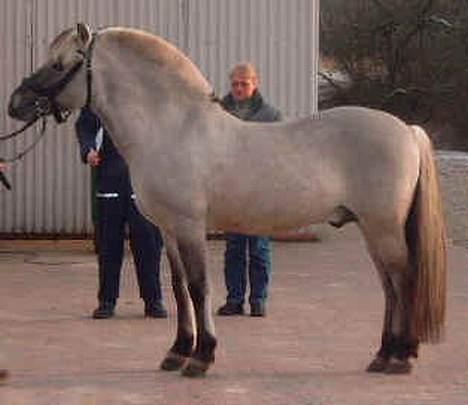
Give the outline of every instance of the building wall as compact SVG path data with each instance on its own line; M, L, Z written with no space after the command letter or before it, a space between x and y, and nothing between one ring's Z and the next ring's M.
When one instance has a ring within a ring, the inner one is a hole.
M141 28L162 36L183 50L201 69L220 96L228 90L227 73L236 62L248 60L256 64L260 73L262 91L269 101L280 108L288 118L309 115L317 110L316 76L318 63L318 14L319 0L155 0L1 0L0 5L0 129L1 134L17 129L20 125L7 117L7 103L9 95L22 78L29 73L45 59L48 45L59 32L79 21L87 22L95 28L111 25L121 25ZM90 170L80 163L73 127L76 114L59 127L50 119L46 134L34 150L22 160L12 166L8 173L13 185L13 192L0 191L0 234L53 235L82 235L91 232ZM39 132L37 128L28 130L26 134L10 141L0 141L0 156L10 157L21 151L32 142Z

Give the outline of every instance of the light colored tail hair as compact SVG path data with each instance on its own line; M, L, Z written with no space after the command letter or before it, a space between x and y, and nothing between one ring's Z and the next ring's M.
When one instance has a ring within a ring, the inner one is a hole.
M421 127L413 125L411 129L419 148L420 156L420 173L412 207L406 225L406 236L412 265L413 299L412 328L413 334L422 342L437 342L441 340L444 334L446 307L446 269L447 265L446 252L446 231L438 173L434 155L432 143L426 133Z

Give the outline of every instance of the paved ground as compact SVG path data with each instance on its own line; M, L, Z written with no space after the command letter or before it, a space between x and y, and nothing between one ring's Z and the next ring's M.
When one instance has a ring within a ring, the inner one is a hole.
M130 259L126 260L117 317L110 320L93 320L88 316L95 305L96 273L95 259L89 245L78 242L16 242L0 241L0 348L4 354L3 363L10 369L11 379L0 388L0 404L68 405L117 404L310 404L464 404L468 403L468 251L458 247L450 248L449 315L447 338L443 344L423 347L413 373L408 376L369 375L363 371L379 343L383 308L382 294L376 276L359 237L352 227L338 235L313 243L274 243L274 276L268 317L264 319L245 317L227 319L216 317L219 346L216 363L206 378L195 380L183 378L177 373L166 373L158 370L159 363L171 343L175 328L174 305L170 292L165 262L164 286L170 317L166 320L143 319ZM209 243L211 272L215 307L224 301L222 266L223 241L213 241Z

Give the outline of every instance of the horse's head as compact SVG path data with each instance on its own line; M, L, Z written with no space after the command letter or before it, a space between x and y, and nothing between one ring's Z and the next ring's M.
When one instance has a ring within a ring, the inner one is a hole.
M74 109L79 108L87 102L86 70L87 60L89 61L92 37L89 27L85 24L79 23L76 28L65 30L54 39L49 49L47 61L27 78L15 89L10 98L8 111L10 116L15 119L30 122L42 116L53 114L59 123L63 121L65 114Z

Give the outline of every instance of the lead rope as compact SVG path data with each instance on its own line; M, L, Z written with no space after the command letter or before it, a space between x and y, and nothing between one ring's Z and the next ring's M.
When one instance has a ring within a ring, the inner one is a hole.
M22 151L13 157L11 158L0 158L0 162L1 161L5 163L9 163L14 162L21 159L31 151L43 137L45 133L46 129L47 120L46 117L43 117L42 123L39 135L38 135L32 143Z
M29 122L27 122L24 126L17 130L11 133L6 135L0 136L0 140L7 140L12 138L15 137L23 132L35 123L36 123L39 118L40 117L38 117L33 120Z
M40 132L33 142L22 151L14 156L10 158L0 158L0 163L11 163L20 160L32 150L38 143L42 139L45 134L47 121L46 117L44 115L42 122L42 124ZM36 122L37 122L38 118L28 123L19 130L16 131L0 138L0 140L4 140L12 138L25 131L29 127ZM4 173L0 170L0 181L4 186L7 190L11 190L11 185Z
M86 64L87 93L85 107L89 108L91 102L92 82L92 71L91 60L98 32L93 32L91 41L88 50L84 52L79 52L84 55ZM39 136L29 146L12 158L0 158L0 162L14 162L21 159L33 149L42 138L44 136L46 128L46 116L42 116L43 120L41 130ZM40 116L27 123L20 129L9 134L0 137L0 140L6 140L15 137L23 132L35 123L40 118ZM0 171L0 182L9 190L12 188L2 171ZM64 117L58 117L58 113L53 111L55 117L58 123L64 122L68 118L68 114Z

